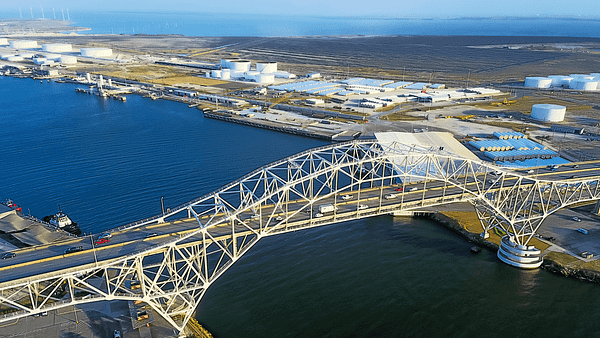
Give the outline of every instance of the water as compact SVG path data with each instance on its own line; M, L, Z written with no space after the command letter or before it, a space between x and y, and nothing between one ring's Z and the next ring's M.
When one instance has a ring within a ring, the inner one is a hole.
M580 37L600 37L600 19L585 17L486 17L479 18L445 17L432 18L424 17L358 16L354 17L336 16L334 12L329 16L259 15L255 14L227 13L171 12L122 12L100 11L88 12L71 10L68 15L75 26L92 28L85 33L96 34L179 34L189 36L298 36L321 35L467 35L490 36L557 36ZM0 18L19 18L18 8L0 10ZM41 13L35 12L33 18L41 18ZM24 17L30 18L28 13Z
M383 216L264 238L210 287L199 307L197 317L217 337L479 337L535 336L552 337L598 336L600 332L599 286L553 275L542 270L522 271L503 264L489 250L473 256L469 251L470 244L437 224L424 220ZM0 77L0 109L3 118L0 127L1 153L0 198L12 198L38 216L55 212L57 203L87 231L97 232L125 223L157 214L160 209L160 196L165 196L166 206L173 206L203 195L264 164L311 147L323 145L321 141L206 119L197 111L182 104L131 96L124 102L75 93L73 85Z

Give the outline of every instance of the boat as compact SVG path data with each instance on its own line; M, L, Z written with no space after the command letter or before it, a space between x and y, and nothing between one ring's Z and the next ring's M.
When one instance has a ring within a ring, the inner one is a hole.
M12 199L8 199L4 202L0 202L2 204L10 208L11 209L15 210L19 212L22 212L22 208L11 200Z
M55 214L46 216L42 218L42 221L46 222L60 229L68 232L75 235L79 235L82 233L77 223L73 222L68 216L68 215L63 212L62 211L59 204L59 211Z

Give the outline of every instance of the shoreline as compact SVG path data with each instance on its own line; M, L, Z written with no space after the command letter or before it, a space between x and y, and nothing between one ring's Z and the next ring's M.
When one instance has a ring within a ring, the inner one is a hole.
M578 279L584 281L600 284L600 271L582 267L578 268L569 266L560 262L557 255L568 255L564 253L550 252L545 254L541 269L565 277ZM460 220L455 217L448 216L443 212L438 212L429 215L427 218L457 234L467 240L467 242L472 243L494 252L498 252L499 245L491 241L483 239L476 233L467 230L465 224L461 224Z

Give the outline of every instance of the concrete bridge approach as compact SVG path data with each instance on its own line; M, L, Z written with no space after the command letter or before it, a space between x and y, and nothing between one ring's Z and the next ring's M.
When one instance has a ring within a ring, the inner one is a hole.
M335 144L308 150L264 166L213 192L151 218L112 229L109 243L95 246L93 236L85 236L15 251L16 257L0 262L0 323L14 321L19 318L69 306L108 300L122 300L145 303L178 330L183 330L209 286L263 237L367 217L431 209L437 206L469 201L474 207L481 222L483 236L496 227L507 233L505 252L498 256L509 264L532 268L542 259L529 242L549 215L571 204L595 200L600 197L600 170L595 163L578 167L568 166L555 170L507 171L475 158L465 158L445 148L378 140L369 140ZM72 247L82 247L80 251L64 253Z

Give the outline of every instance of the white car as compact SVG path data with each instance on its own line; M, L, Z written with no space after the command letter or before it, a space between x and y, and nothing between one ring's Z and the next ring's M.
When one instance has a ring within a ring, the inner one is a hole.
M416 191L419 189L416 187L414 187L410 189L411 192Z
M325 216L321 213L316 213L315 216L315 217L319 218L317 217L322 217Z
M349 195L344 195L343 197L342 195L342 200L349 200L353 198L353 196Z
M105 233L101 235L97 238L100 239L109 239L113 236L112 235L111 233Z
M397 195L393 194L388 194L383 197L386 199L393 199L397 197Z
M361 210L368 209L368 206L366 205L362 205L362 204L358 206L357 209L357 210Z
M530 170L528 170L527 173L530 174L534 173L536 171L532 169Z
M581 222L581 219L577 217L573 217L572 219L577 222Z

